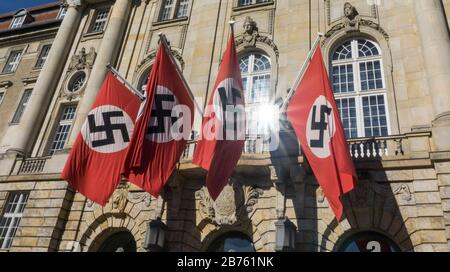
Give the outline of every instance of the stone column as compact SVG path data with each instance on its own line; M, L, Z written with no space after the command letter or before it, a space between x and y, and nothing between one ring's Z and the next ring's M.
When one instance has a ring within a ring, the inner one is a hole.
M433 103L433 107L435 112L435 119L433 122L433 140L437 151L450 151L450 61L450 42L449 31L445 16L442 0L415 0L414 2L419 33L421 39L424 58L426 71Z
M39 124L41 123L53 93L59 80L61 74L82 16L82 0L76 1L68 1L69 6L66 14L61 24L54 40L48 57L40 73L34 88L27 107L21 119L20 124L14 126L10 126L6 134L3 138L1 146L8 150L27 153L32 144L37 133Z
M117 0L112 8L112 12L99 49L98 54L87 84L81 103L79 103L77 116L68 142L66 146L68 149L72 146L90 110L92 105L96 98L99 90L103 82L107 72L106 65L111 62L113 65L117 58L118 52L122 43L122 40L127 23L133 1L127 0Z

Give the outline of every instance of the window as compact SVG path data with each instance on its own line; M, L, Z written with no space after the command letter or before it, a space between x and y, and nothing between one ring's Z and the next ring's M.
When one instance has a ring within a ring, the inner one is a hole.
M386 87L385 86L381 52L378 46L374 42L364 39L354 39L343 43L336 48L333 53L331 59L331 70L330 75L333 89L347 138L388 136L389 134L389 117L387 107Z
M239 6L247 6L255 4L264 3L272 1L273 0L239 0Z
M160 21L166 21L168 20L180 18L187 17L189 8L189 0L164 0L162 5L160 17Z
M375 232L361 232L353 235L345 241L339 249L340 252L399 252L400 250L398 246L391 240L383 235Z
M72 93L74 93L78 91L83 87L86 82L86 74L84 71L80 71L76 73L73 75L68 84L68 91Z
M103 32L105 28L109 13L109 8L105 9L104 9L97 11L93 25L92 23L91 31L92 33Z
M0 106L2 102L6 92L5 90L0 89Z
M7 60L6 64L3 69L3 73L11 73L15 72L19 64L22 54L22 50L16 50L11 52Z
M37 63L36 62L35 68L42 68L48 56L51 46L52 45L44 45L42 48L38 58Z
M64 19L65 16L67 12L67 8L65 7L61 7L57 16L57 19L61 20Z
M267 56L257 53L253 53L245 56L240 59L240 66L243 83L246 104L247 126L247 134L250 136L255 136L268 134L268 124L267 120L262 120L261 116L264 116L260 113L269 105L271 96L270 92L271 86L271 68L272 68L270 60Z
M0 219L0 249L7 249L11 247L14 238L22 217L28 199L29 193L25 192L15 192L10 194L4 209L2 217Z
M18 124L25 110L31 95L32 91L31 89L26 89L28 90L25 90L20 101L20 102L11 122L11 123L16 124Z
M26 16L27 15L20 15L22 16L17 16L13 18L12 23L11 21L10 29L20 28L23 24L25 20Z
M231 232L223 235L217 238L208 248L208 252L255 252L254 246L252 241L248 236L238 232Z
M48 155L53 155L57 151L63 149L69 134L70 129L72 125L73 120L75 116L76 109L76 105L68 105L70 106L65 106L62 110L59 120L59 122L56 128L52 142L49 150Z
M139 79L137 87L137 90L142 92L144 94L146 92L146 88L148 80L150 75L151 70L151 66L150 68L146 69L143 73Z

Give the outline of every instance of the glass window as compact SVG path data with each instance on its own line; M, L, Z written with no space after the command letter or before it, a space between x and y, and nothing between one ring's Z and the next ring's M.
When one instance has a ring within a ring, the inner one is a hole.
M74 93L80 90L84 85L86 81L86 73L83 71L79 71L81 72L78 72L74 75L72 77L69 82L68 87L68 91Z
M76 105L70 105L64 107L61 113L58 125L55 131L51 145L49 150L48 155L53 155L57 151L63 149L69 134L72 123L75 116L76 109Z
M62 7L59 11L58 16L57 14L57 19L58 19L62 20L65 16L67 12L67 8L66 7Z
M14 17L11 23L10 28L11 29L20 28L23 24L25 20L26 16L27 15L23 15L15 17Z
M344 252L375 252L373 253L380 252L400 252L399 247L390 239L378 233L374 232L364 232L353 235L345 241L339 249L339 251Z
M6 91L4 90L0 90L0 104L1 104L5 95Z
M0 219L0 249L7 249L11 247L14 238L16 234L18 228L28 199L29 193L25 192L12 192L9 196L4 208L2 217Z
M255 252L253 243L249 237L241 233L237 232L230 232L232 233L227 233L221 236L214 241L209 248L207 252Z
M109 8L106 9L100 10L99 10L96 15L96 17L91 29L91 32L100 32L104 31L108 17L109 12Z
M190 0L180 0L179 3L177 15L177 19L178 18L186 17L188 13L189 1Z
M11 123L15 124L19 123L22 116L25 110L31 95L32 91L32 89L28 89L26 90L25 90L20 101L20 102L11 122Z
M271 68L272 68L270 60L267 56L257 53L252 53L242 57L240 60L240 66L242 77L246 104L247 130L248 136L256 136L268 134L268 127L267 120L263 120L260 118L261 114L260 113L269 105L271 96L270 89L271 91Z
M170 20L172 15L172 11L173 9L175 4L175 0L165 0L161 16L161 21Z
M271 0L239 0L239 6L246 6L256 4L268 2L273 1Z
M389 136L389 131L386 92L382 62L382 57L378 46L373 41L362 39L355 39L343 43L336 48L332 54L331 60L330 79L346 134L347 138Z
M3 69L3 73L11 73L15 72L19 64L22 54L23 50L16 50L11 52Z
M35 67L38 68L42 68L48 56L51 46L52 45L47 45L43 46L39 55L38 60Z

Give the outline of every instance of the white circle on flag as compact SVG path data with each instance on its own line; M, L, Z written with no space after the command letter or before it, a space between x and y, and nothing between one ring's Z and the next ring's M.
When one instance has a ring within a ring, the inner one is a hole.
M181 113L179 111L179 107L173 108L180 104L177 98L171 90L164 86L158 85L156 89L156 93L154 98L148 129L146 135L146 139L152 142L161 143L166 143L172 141L174 138L172 134L172 126L178 119Z
M81 132L84 142L93 150L100 153L115 153L124 150L129 145L134 126L134 122L127 113L127 112L116 106L110 105L102 105L90 111L87 118L82 127Z
M317 157L323 159L328 157L331 155L330 146L330 142L332 138L336 134L336 129L333 108L330 102L326 98L325 96L319 96L311 107L309 115L307 122L306 131L306 136L308 145L313 154Z
M234 78L227 78L220 83L217 87L214 93L213 110L215 114L216 118L223 122L224 117L225 115L223 110L224 106L230 106L234 105L238 106L240 105L244 106L244 100L242 96L243 92L242 92L241 88ZM226 101L226 105L222 104Z

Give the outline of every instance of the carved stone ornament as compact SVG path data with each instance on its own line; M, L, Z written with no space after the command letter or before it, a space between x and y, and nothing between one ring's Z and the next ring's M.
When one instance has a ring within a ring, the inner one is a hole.
M66 0L68 6L73 7L78 7L82 5L83 3L83 1L81 0Z
M68 69L68 73L70 73L74 71L75 70L92 69L96 56L97 55L94 48L92 46L90 49L88 53L86 53L86 49L83 47L78 54L73 55L70 63Z
M250 17L246 17L243 27L244 31L236 41L236 46L242 45L246 48L251 47L256 47L258 42L263 43L267 45L273 49L277 58L279 57L279 50L275 44L270 38L266 36L260 35L258 27L256 22Z
M126 183L122 183L113 194L111 200L112 210L119 211L117 212L123 213L127 203L128 202L129 184Z
M340 31L350 32L359 31L362 26L368 27L380 32L387 41L389 40L389 36L383 28L377 23L367 19L362 18L357 10L354 6L347 2L344 5L344 15L339 22L332 27L325 35L326 38L328 38Z
M140 71L142 67L149 63L150 62L155 59L157 51L154 50L145 57L137 67L136 72ZM183 59L181 54L176 50L173 50L172 48L171 52L174 57L179 63L181 67L181 69L184 69L185 63Z
M130 203L137 204L142 202L144 203L146 207L150 207L151 201L151 197L149 193L145 192L135 192L137 193L132 193L128 194L128 200Z
M232 184L228 184L224 189L215 202L210 197L206 188L203 188L199 191L197 191L196 195L200 200L200 211L203 216L211 220L214 224L221 225L233 225L237 223L239 218L244 215L252 212L254 206L257 202L259 198L263 193L263 189L250 186L244 186L239 182L232 182Z
M404 184L403 184L399 186L393 191L394 195L401 195L404 201L409 202L412 200L412 194L410 190L408 185Z

